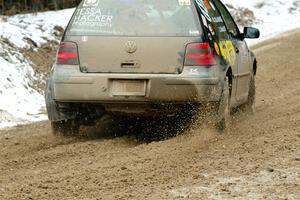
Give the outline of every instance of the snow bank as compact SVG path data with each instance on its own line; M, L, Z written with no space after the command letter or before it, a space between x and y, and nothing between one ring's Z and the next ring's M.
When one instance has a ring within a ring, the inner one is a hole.
M237 8L241 8L244 7L249 9L254 12L255 17L257 18L257 22L253 26L258 28L261 32L261 38L258 40L250 40L251 44L264 40L277 35L281 33L289 31L300 27L300 0L253 0L249 1L233 0L221 0L226 4L232 5Z
M65 27L67 24L75 9L68 9L61 11L53 11L35 14L18 15L10 17L1 17L0 24L0 37L8 39L12 43L17 47L22 48L26 48L30 47L28 43L25 38L29 38L36 42L39 45L43 43L47 42L47 40L55 40L55 36L53 34L53 28L57 25L63 27Z
M33 69L33 63L21 54L22 48L31 48L30 42L27 38L35 42L37 46L40 46L48 41L57 40L54 34L54 27L58 25L62 27L66 26L74 10L74 9L53 12L49 12L34 14L18 15L11 17L0 16L0 78L0 128L8 126L46 119L44 100L43 94L40 93L32 86L34 81L38 79L43 79L42 75L36 74Z
M36 79L35 74L32 68L30 67L31 65L20 53L13 50L7 51L10 47L2 44L1 47L6 49L6 54L0 57L0 72L1 76L0 89L0 109L1 112L0 121L1 119L0 128L4 122L4 125L12 124L10 125L27 121L33 121L43 119L43 117L37 114L40 112L40 108L43 107L42 99L42 95L36 91L30 86L32 81Z

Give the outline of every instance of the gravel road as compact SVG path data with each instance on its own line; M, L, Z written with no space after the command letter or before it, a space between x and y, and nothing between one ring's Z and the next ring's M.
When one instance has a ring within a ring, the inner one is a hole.
M130 134L116 137L111 134L105 134L106 130L101 129L93 130L86 130L86 136L79 138L65 138L54 136L50 133L50 127L48 121L21 126L0 131L0 199L101 199L105 200L116 199L154 199L273 199L300 199L300 31L294 31L280 37L264 42L253 47L258 59L259 65L257 80L257 110L254 116L239 112L234 114L232 127L228 132L223 134L202 125L180 135L166 140L146 142Z

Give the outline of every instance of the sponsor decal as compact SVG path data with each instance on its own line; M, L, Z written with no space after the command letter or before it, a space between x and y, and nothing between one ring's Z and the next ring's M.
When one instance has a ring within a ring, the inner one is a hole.
M211 18L213 19L213 22L218 23L223 23L222 17L220 15L219 17L215 17Z
M191 4L191 0L178 0L179 5L182 6L190 6Z
M201 11L204 15L206 19L210 22L212 21L210 16L209 15L208 11L206 7L203 2L203 0L196 0L196 2L199 7Z
M193 36L196 36L200 34L199 30L189 30L189 34Z
M201 16L204 26L208 28L208 25L205 17L201 14Z
M83 6L84 7L97 7L99 4L99 0L85 0Z
M76 26L86 26L94 28L111 27L112 27L112 24L113 16L109 15L106 15L102 13L100 8L96 7L92 8L88 7L89 8L84 8L78 9L76 15L75 14L73 25Z
M220 51L223 58L228 62L232 64L235 64L236 62L236 55L234 46L231 40L225 40L220 42L219 43Z
M214 5L210 0L209 3L209 4L214 11L216 11L216 9Z
M220 26L219 28L219 32L222 33L222 32L226 32L226 27L224 26Z
M215 32L213 27L210 23L209 27L209 31L213 34L211 35L215 35Z
M192 68L189 70L189 74L194 75L198 75L199 73L198 69Z

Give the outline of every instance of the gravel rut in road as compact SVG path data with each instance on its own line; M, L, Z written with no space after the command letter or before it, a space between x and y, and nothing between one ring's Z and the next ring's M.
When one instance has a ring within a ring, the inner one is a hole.
M227 133L221 134L204 126L200 126L178 136L161 141L145 142L129 134L117 137L112 134L103 134L104 130L95 131L91 130L88 136L80 138L64 138L51 135L48 122L43 122L22 126L0 131L0 199L138 199L290 199L300 199L300 65L300 31L295 31L287 35L263 43L255 46L254 50L257 54L259 65L257 80L257 111L255 115L250 115L240 112L234 114L232 127Z

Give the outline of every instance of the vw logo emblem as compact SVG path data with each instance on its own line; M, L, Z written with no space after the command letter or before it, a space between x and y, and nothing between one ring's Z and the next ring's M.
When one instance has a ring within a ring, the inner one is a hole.
M136 42L133 41L129 41L125 43L125 51L129 53L133 53L137 51L137 46Z

